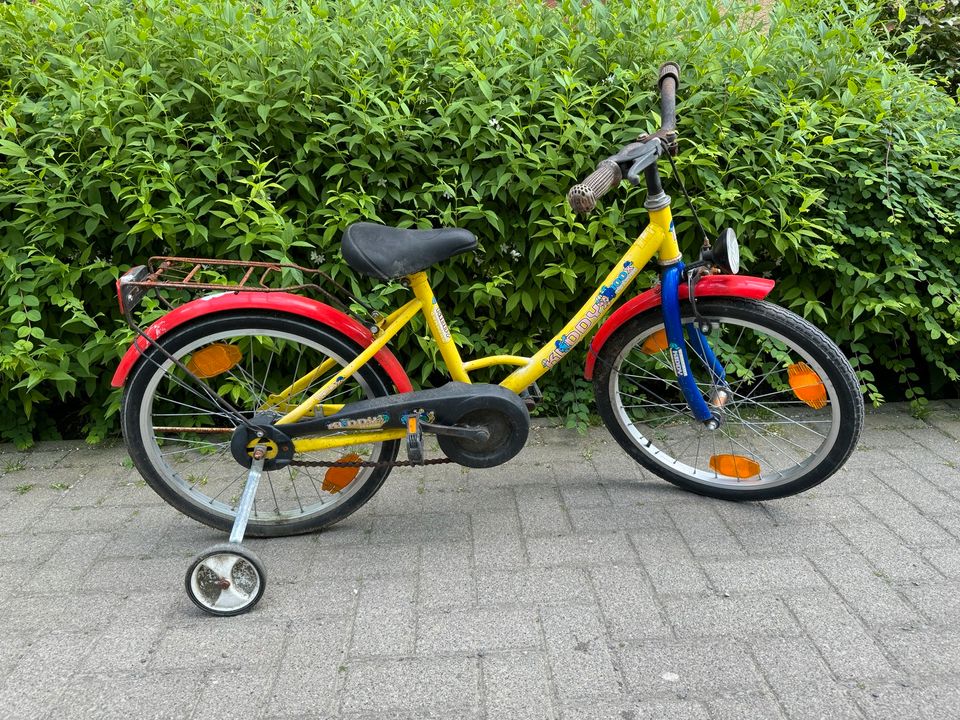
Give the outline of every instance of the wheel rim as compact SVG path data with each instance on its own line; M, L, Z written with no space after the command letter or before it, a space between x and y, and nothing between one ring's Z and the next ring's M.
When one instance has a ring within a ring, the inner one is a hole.
M257 600L262 586L262 577L255 564L240 554L223 552L209 555L198 561L191 572L190 585L193 598L206 609L219 613L231 613L241 610Z
M719 430L709 431L692 416L680 391L667 348L650 341L663 329L663 323L647 328L615 357L609 383L609 397L617 422L638 449L662 469L696 483L726 490L749 490L772 488L794 482L821 462L834 445L839 433L840 410L836 389L821 364L809 352L780 333L758 323L726 315L708 318L713 327L707 339L726 369L730 395L722 408L710 407L724 419ZM810 369L821 384L826 403L817 409L801 398L789 381L790 366ZM713 399L718 388L705 362L698 356L686 338L691 373L706 398ZM744 362L738 361L742 353L753 352ZM760 466L757 474L747 460Z
M139 417L139 429L148 460L167 486L193 505L232 521L248 470L235 461L228 446L235 423L183 377L184 373L168 360L155 371L147 383ZM205 381L248 417L262 410L280 414L318 389L348 363L341 355L320 343L291 332L259 327L216 332L187 344L172 354L179 360L188 362L200 351L214 345L238 346L243 357L241 363ZM281 524L305 520L328 513L349 500L371 478L374 468L361 468L346 486L338 487L324 484L325 469L300 466L264 472L258 489L249 523ZM364 460L380 460L383 442L294 455L296 460L335 462L349 454ZM341 403L375 396L369 385L358 372L336 389L323 403ZM307 372L303 369L317 367L326 358L335 364L286 401L278 404L268 400Z

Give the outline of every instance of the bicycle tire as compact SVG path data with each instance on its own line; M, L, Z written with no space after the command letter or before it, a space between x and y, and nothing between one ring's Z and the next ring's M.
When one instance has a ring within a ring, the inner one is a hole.
M709 298L697 302L698 313L712 325L708 340L726 370L729 390L725 404L717 389L723 389L688 343L691 373L723 422L718 430L710 431L693 418L678 387L668 348L657 335L663 328L661 312L649 312L627 322L610 337L599 353L593 385L600 416L613 437L627 453L654 474L686 490L724 500L764 500L794 495L821 483L837 471L854 450L862 429L864 410L858 381L849 363L837 346L818 328L788 310L764 301L736 298ZM807 456L780 469L775 452ZM739 351L756 346L749 368L740 361ZM689 302L680 306L684 324L695 321ZM809 378L796 383L799 391L790 384L791 373ZM759 360L765 372L758 376L752 369ZM728 327L739 331L732 346ZM732 436L733 428L747 431L745 435Z
M163 499L184 514L207 525L229 532L246 471L228 452L229 434L216 431L219 425L229 429L236 425L198 392L184 388L180 371L155 348L149 347L135 367L124 389L121 411L122 428L131 459L147 483ZM334 369L298 393L298 401L362 351L357 345L337 331L288 314L261 311L218 313L199 318L160 337L162 347L183 362L196 357L198 351L213 345L237 346L241 363L205 381L219 393L238 392L256 401L256 407L236 407L250 415L269 406L279 388L292 377L301 377L300 368L333 357ZM346 486L328 492L324 481L307 468L296 467L263 473L253 511L245 532L248 537L273 537L313 532L339 522L364 505L380 489L391 467L360 468ZM384 396L393 393L391 380L375 363L367 363L336 392L343 401ZM375 462L394 461L397 456L400 441L387 441L360 448ZM307 459L338 460L344 451L336 448L321 457L314 452L303 456ZM212 494L232 476L232 496ZM264 366L257 367L257 355L265 346L271 353ZM288 372L297 351L296 371ZM192 407L194 411L176 413L182 406ZM263 383L258 387L257 374L263 374Z

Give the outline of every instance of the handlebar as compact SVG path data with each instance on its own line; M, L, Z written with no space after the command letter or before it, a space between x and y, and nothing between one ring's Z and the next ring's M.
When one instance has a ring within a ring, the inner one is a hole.
M629 144L614 155L607 158L599 163L596 170L581 182L571 188L567 196L568 202L574 211L581 214L589 213L595 208L598 200L609 191L619 185L625 175L630 175L633 179L633 174L627 172L639 158L645 158L652 155L652 163L659 155L661 142L665 150L675 152L676 102L676 93L679 82L680 66L671 60L659 68L658 86L661 98L661 127L653 134L642 138L641 142ZM654 139L658 140L658 147L652 152L647 145Z

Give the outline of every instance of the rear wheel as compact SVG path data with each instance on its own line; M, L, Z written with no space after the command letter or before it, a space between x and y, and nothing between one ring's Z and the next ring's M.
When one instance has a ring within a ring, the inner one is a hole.
M696 307L711 327L705 335L726 373L725 388L687 341L691 372L712 411L723 419L719 429L711 431L692 416L677 383L660 313L648 313L625 324L604 345L598 358L594 385L600 416L618 443L645 468L674 484L697 493L730 500L761 500L793 495L824 481L840 468L855 448L863 423L863 404L854 372L836 345L813 325L783 308L761 301L727 298L699 300ZM684 324L694 321L688 303L680 308Z
M223 530L230 530L248 472L231 454L230 441L236 424L171 361L151 346L138 363L125 388L121 422L131 458L151 488L178 510L201 522ZM266 312L224 313L201 318L159 338L165 349L203 379L206 387L241 411L244 416L283 415L331 379L361 350L339 333L292 316ZM390 467L329 468L295 465L304 461L395 461L400 442L392 441L295 454L291 466L263 473L246 530L247 536L266 537L312 532L345 518L371 498L387 477ZM368 363L323 401L329 414L339 404L391 394L391 381L375 363ZM294 387L295 380L307 378Z

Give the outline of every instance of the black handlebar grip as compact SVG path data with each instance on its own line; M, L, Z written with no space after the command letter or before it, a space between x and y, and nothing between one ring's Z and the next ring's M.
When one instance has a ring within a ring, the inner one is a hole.
M676 93L679 82L680 67L676 62L670 61L660 66L658 84L661 95L661 132L669 132L675 129L676 123Z
M598 199L621 182L622 178L622 172L618 164L612 160L608 159L603 161L598 165L597 169L581 182L569 190L567 198L570 205L575 212L582 214L590 213L595 207Z
M679 64L674 61L669 61L660 66L659 75L658 85L662 88L664 80L669 77L672 77L674 81L674 91L679 86L680 68Z

